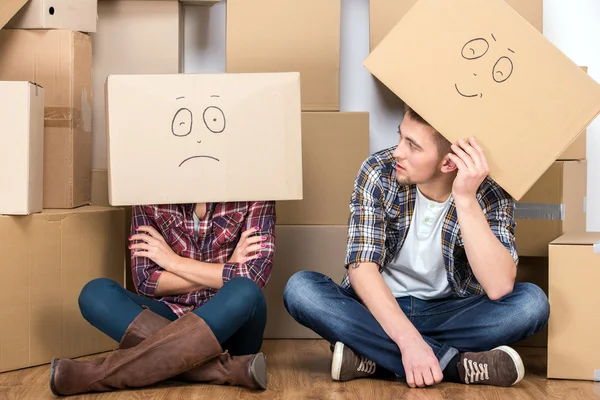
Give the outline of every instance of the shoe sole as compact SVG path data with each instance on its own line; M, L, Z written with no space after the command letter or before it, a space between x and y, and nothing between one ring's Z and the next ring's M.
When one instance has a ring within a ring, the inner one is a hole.
M525 370L524 365L520 356L515 350L507 346L499 346L492 350L498 350L506 352L511 358L515 364L517 371L518 375L516 380L510 385L514 385L523 379L525 374Z
M54 380L55 366L58 359L57 358L53 358L52 363L51 361L50 372L49 385L52 393L56 396L61 396L61 395L56 389Z
M344 344L341 342L336 342L334 349L333 356L331 371L331 376L334 381L340 381L340 378L343 358Z
M262 353L258 353L252 362L250 369L252 375L259 387L264 391L267 387L267 373L266 356Z

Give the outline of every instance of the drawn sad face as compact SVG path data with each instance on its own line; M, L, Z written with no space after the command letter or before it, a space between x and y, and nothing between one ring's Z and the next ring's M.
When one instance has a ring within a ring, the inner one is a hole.
M194 117L192 111L187 108L183 107L178 109L173 118L171 126L171 130L173 135L180 138L189 137L194 131ZM205 126L211 134L220 134L224 132L226 127L226 120L224 112L218 106L210 106L205 108L202 114L202 118ZM201 151L201 147L195 147L202 143L201 137L206 134L206 130L202 129L196 129L197 133L193 138L196 144L190 143L190 147L191 154L180 162L179 167L191 160L198 159L206 159L221 162L218 158L205 154L196 154ZM185 99L185 97L179 97L175 100L180 100ZM211 97L220 97L213 94Z
M475 60L480 60L487 54L490 49L490 42L484 38L476 38L467 42L463 47L461 52L462 58L475 63L471 66L474 67L473 73L474 79L455 84L455 89L461 96L469 98L482 98L483 94L480 87L487 85L483 83L478 79L489 79L490 70L482 74L478 73L481 67L486 67L486 64L479 62L479 66ZM491 77L494 82L500 84L505 82L509 79L513 72L513 62L509 56L505 55L498 58L491 69ZM496 44L496 37L491 33L491 38ZM514 54L515 52L507 47L508 52Z

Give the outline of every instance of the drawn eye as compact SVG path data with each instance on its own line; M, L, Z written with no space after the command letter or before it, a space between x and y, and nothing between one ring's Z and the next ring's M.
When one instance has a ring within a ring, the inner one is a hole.
M186 108L181 108L175 113L172 123L172 131L173 135L180 137L186 136L190 134L192 130L193 121L193 117L191 111Z
M510 58L503 56L495 63L492 73L494 81L501 83L506 81L511 75L513 71L513 64Z
M471 60L477 59L486 54L489 49L489 44L486 39L482 38L477 38L471 40L464 45L462 49L462 55L464 59Z
M215 106L210 106L204 110L203 116L204 122L206 126L211 132L216 133L220 133L224 131L226 126L226 121L225 116L222 110Z

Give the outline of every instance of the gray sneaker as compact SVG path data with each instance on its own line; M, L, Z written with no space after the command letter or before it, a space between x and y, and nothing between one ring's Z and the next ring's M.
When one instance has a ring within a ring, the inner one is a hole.
M460 361L458 365L459 374L462 381L466 384L479 384L508 387L517 383L523 379L525 373L525 369L521 358L515 350L507 346L500 346L489 351L479 352L468 352L460 354Z
M336 381L347 381L353 379L367 377L373 375L376 371L376 364L372 361L360 356L355 353L341 342L337 342L334 347L331 372L332 379Z

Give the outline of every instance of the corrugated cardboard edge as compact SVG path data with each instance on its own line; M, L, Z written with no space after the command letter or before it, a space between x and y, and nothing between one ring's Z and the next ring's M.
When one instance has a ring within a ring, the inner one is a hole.
M5 0L4 5L0 6L0 29L2 29L19 10L26 4L28 0Z

